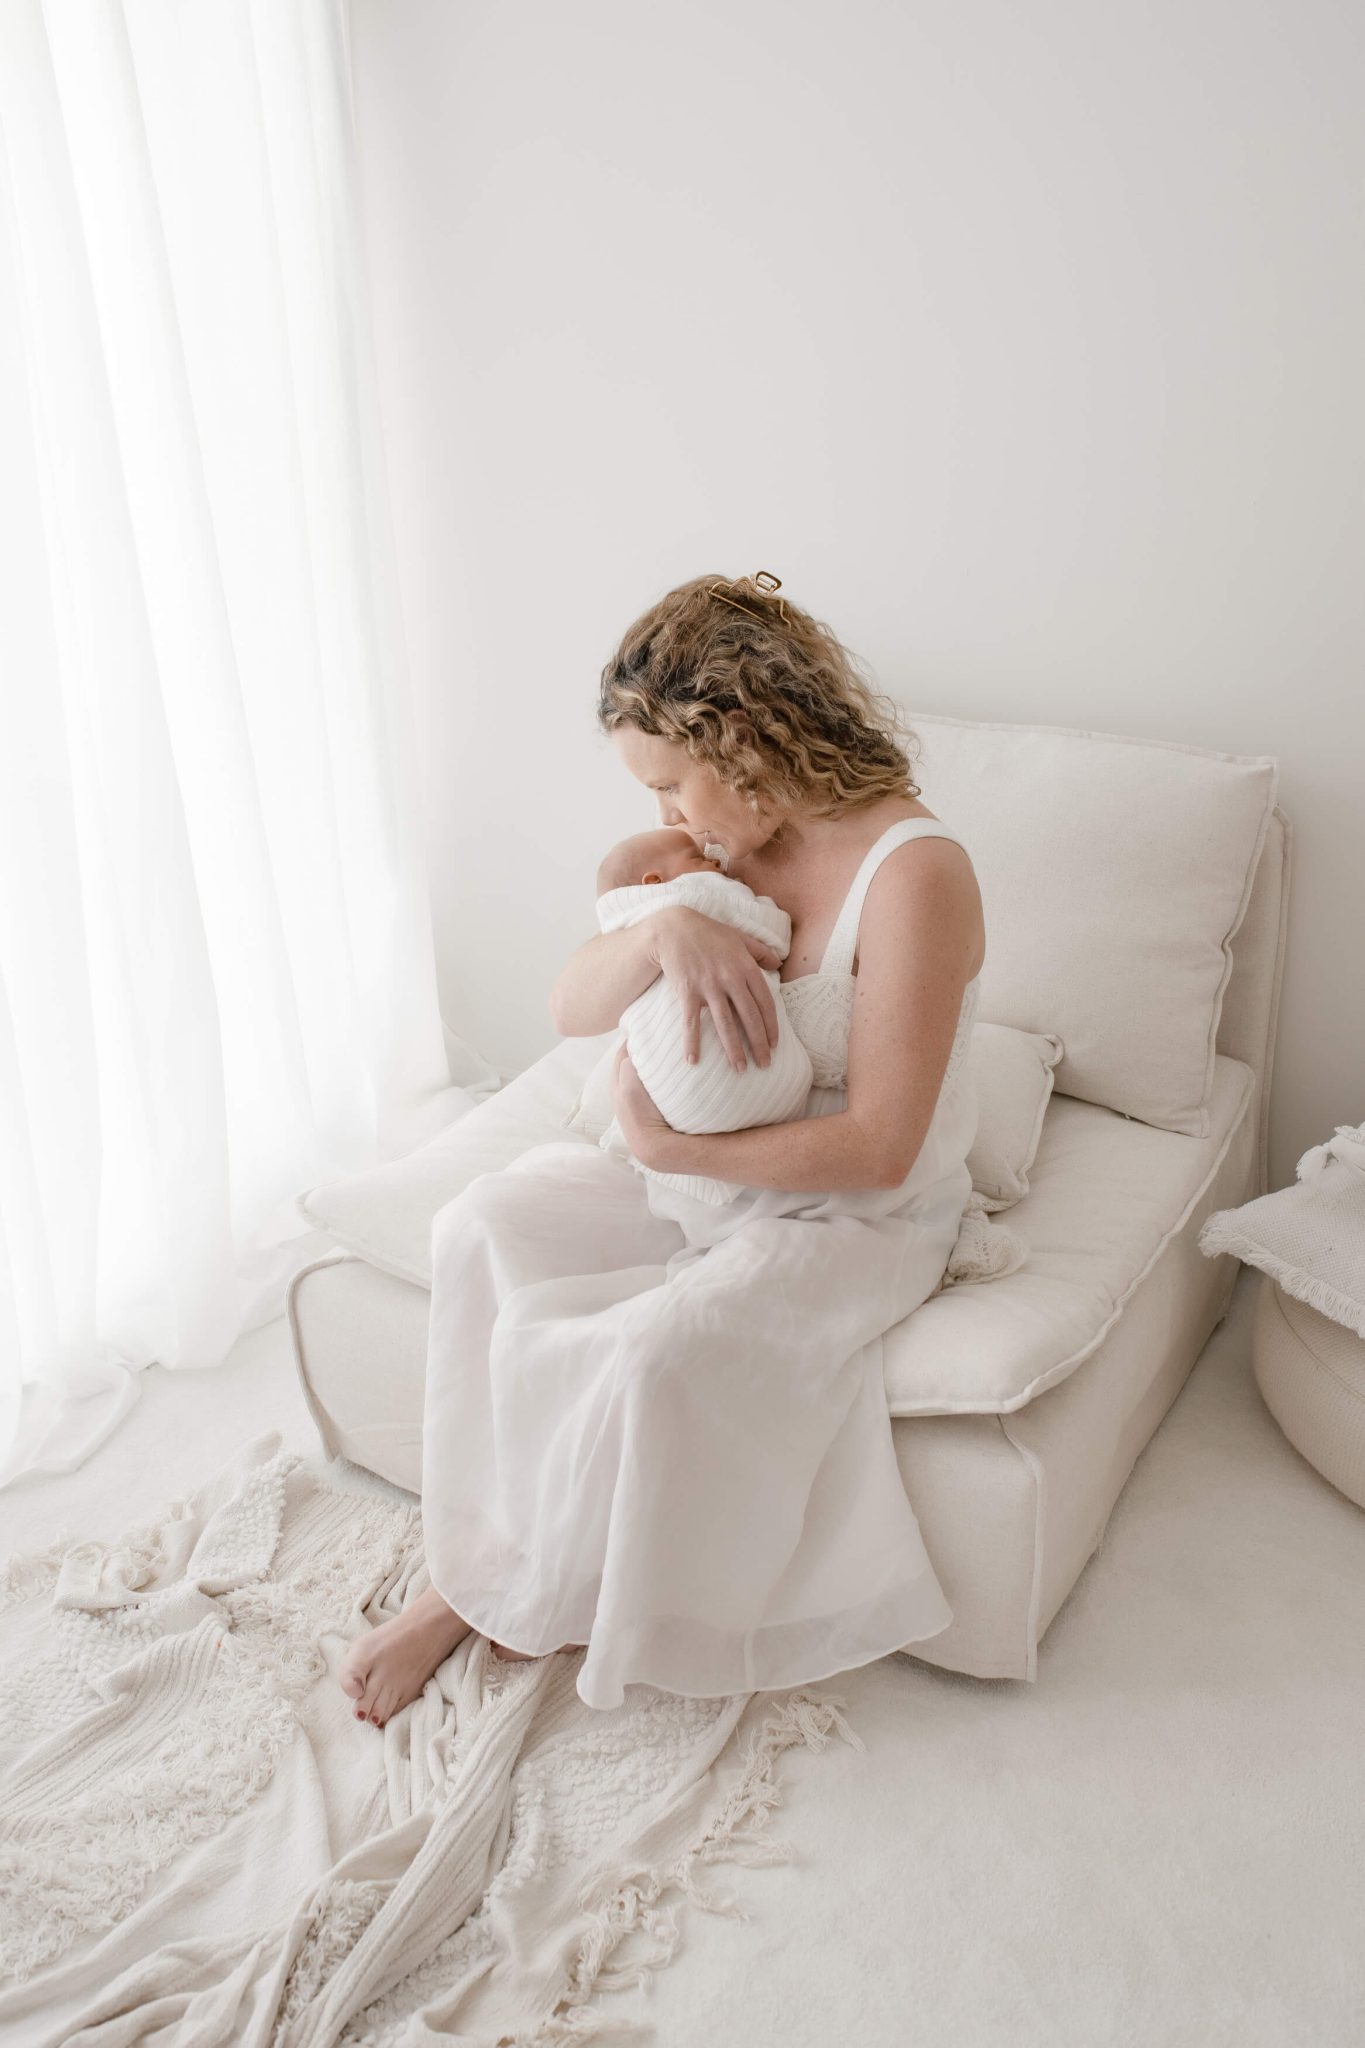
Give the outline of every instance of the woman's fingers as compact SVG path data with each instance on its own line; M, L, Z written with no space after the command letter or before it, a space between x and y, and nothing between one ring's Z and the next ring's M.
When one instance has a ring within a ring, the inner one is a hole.
M778 1041L779 1029L777 1010L777 998L765 977L759 973L750 984L753 996L761 1016L769 1045L774 1047Z
M777 970L782 963L782 957L775 949L756 937L748 934L742 934L752 953L762 967Z
M736 1072L744 1072L747 1061L736 1016L727 995L718 991L708 1004L714 1025L729 1064Z
M699 1059L702 1011L709 1011L716 1034L730 1064L742 1071L745 1063L741 1053L738 1032L731 1010L719 991L710 994L700 990L695 993L689 992L683 998L683 1051L685 1062L694 1063Z
M703 1009L709 1012L718 1039L731 1067L743 1073L750 1057L760 1066L767 1066L778 1039L778 1021L775 995L765 975L781 966L776 950L757 939L740 933L751 955L750 961L739 967L729 958L720 969L721 975L737 975L733 981L717 979L708 987L705 974L699 982L689 984L679 977L683 1019L683 1057L689 1064L699 1060Z
M734 993L732 1000L747 1039L752 1058L759 1067L765 1067L770 1063L771 1055L768 1027L759 1004L747 984Z
M744 1071L751 1056L755 1064L765 1067L771 1062L767 1029L759 1006L745 983L736 989L716 991L708 1004L716 1029L731 1065L738 1072Z
M683 1052L685 1063L695 1063L699 1058L700 1026L702 1004L700 994L689 989L683 992L681 999L683 1007Z

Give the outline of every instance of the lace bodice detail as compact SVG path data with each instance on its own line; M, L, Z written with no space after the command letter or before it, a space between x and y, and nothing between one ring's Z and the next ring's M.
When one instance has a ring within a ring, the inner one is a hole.
M811 1058L816 1087L841 1087L846 1084L848 1049L856 984L852 969L863 899L878 864L894 847L915 836L944 836L962 844L956 833L935 819L899 820L872 846L853 881L818 970L778 985L788 1018ZM982 978L978 974L964 990L958 1023L944 1079L955 1076L967 1056Z
M820 971L781 984L781 993L788 1018L812 1060L814 1086L837 1087L846 1085L848 1045L857 977ZM954 1076L967 1054L980 986L980 975L965 988L958 1024L944 1079Z

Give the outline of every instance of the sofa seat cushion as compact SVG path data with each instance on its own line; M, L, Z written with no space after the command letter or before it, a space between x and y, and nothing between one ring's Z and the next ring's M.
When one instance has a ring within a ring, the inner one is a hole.
M1077 1098L1052 1095L1025 1197L1009 1211L1009 1226L1028 1246L1027 1262L1014 1274L937 1293L885 1336L885 1377L891 1413L898 1416L1012 1412L1069 1375L1101 1344L1172 1236L1185 1227L1246 1118L1254 1114L1256 1074L1245 1063L1218 1055L1209 1107L1211 1130L1205 1139L1170 1133Z
M430 1238L434 1215L479 1174L500 1169L532 1146L575 1138L594 1143L598 1132L583 1114L586 1088L620 1038L615 1031L563 1040L491 1096L463 1104L448 1125L422 1147L402 1157L305 1191L295 1205L305 1218L385 1272L431 1287ZM1027 1190L1061 1045L1057 1037L977 1024L972 1035L970 1070L979 1105L979 1123L969 1162L985 1210L994 1212L1015 1204ZM610 1121L610 1102L605 1116L597 1109L599 1129Z
M946 1289L924 1303L884 1338L887 1394L892 1415L1003 1413L1022 1406L1076 1368L1099 1345L1172 1235L1180 1230L1212 1180L1242 1120L1252 1113L1256 1076L1244 1063L1217 1056L1208 1138L1168 1133L1077 1098L1051 1097L1025 1196L1008 1215L1028 1247L1028 1263L1014 1274ZM563 1040L499 1091L408 1157L309 1191L297 1203L308 1221L381 1270L430 1288L430 1229L436 1213L479 1173L499 1170L536 1143L567 1142L562 1120L610 1034Z
M307 1190L296 1199L299 1214L380 1269L429 1289L431 1285L430 1240L434 1216L479 1174L499 1170L532 1146L551 1141L573 1141L562 1122L606 1045L616 1037L615 1032L564 1039L492 1095L472 1103L441 1132L408 1155Z

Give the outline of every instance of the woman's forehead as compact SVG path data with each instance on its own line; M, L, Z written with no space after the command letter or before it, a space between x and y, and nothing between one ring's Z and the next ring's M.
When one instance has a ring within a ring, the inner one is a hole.
M634 727L622 726L617 728L613 736L628 767L644 781L674 774L680 765L680 756L685 760L685 753L676 743L658 735L647 734Z

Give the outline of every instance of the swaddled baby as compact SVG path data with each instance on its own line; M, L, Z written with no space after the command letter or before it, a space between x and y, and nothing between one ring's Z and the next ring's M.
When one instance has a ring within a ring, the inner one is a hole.
M747 1050L744 1071L734 1070L707 1008L701 1012L698 1061L690 1065L684 1057L682 997L663 974L622 1012L619 1028L641 1081L668 1123L678 1132L720 1132L801 1118L814 1079L810 1057L788 1018L776 969L763 969L776 1001L778 1035L767 1068L756 1065ZM697 850L691 836L678 828L666 828L631 836L610 851L598 871L597 917L602 933L633 924L665 905L684 904L764 941L784 960L791 944L791 919L769 896L759 896ZM602 1148L630 1161L645 1175L711 1204L730 1201L744 1186L709 1176L663 1173L634 1160L615 1116L610 1079L620 1035L588 1077L567 1125L597 1139Z

